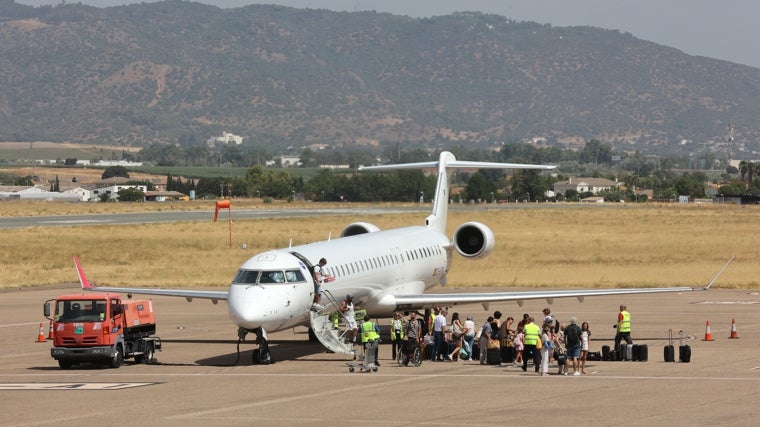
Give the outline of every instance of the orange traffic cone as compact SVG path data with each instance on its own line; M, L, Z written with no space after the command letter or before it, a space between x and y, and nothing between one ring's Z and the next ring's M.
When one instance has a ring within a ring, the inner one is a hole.
M737 339L740 337L738 337L736 325L735 318L732 318L731 330L729 338L732 339Z
M50 323L48 337L47 339L49 340L53 340L54 338L54 331L52 323L52 320Z
M46 340L44 334L43 323L40 323L39 326L39 333L36 342L46 342Z
M710 323L708 319L706 322L706 326L705 339L704 337L703 341L714 341L714 340L711 333Z

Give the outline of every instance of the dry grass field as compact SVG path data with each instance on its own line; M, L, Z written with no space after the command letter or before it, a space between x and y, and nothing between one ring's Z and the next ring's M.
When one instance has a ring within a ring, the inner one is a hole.
M490 257L470 262L456 255L449 277L449 287L480 287L513 285L519 287L650 287L681 285L700 286L706 284L729 257L734 254L737 258L715 286L727 288L759 288L760 245L754 234L760 230L760 207L736 206L646 204L589 206L571 205L536 206L517 209L485 209L449 213L449 234L464 221L479 221L491 226L496 236L496 246ZM233 248L229 247L228 223L188 222L165 224L39 228L0 231L2 246L0 289L76 282L71 256L78 255L90 279L104 285L195 287L227 286L242 262L256 253L267 249L305 243L337 235L347 223L359 220L372 222L382 229L424 222L424 217L418 214L395 214L360 218L332 217L235 221L233 228ZM47 209L90 209L102 206L117 209L121 204L50 204ZM134 204L138 207L170 209L168 204ZM198 209L212 209L213 203L196 204ZM0 215L9 214L0 203ZM30 213L37 208L28 205Z

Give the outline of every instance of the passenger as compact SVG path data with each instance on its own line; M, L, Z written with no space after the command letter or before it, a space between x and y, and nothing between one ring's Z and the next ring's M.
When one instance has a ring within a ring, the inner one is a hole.
M570 324L564 329L564 335L567 352L567 358L572 361L573 369L573 375L576 376L582 375L579 369L579 361L581 346L581 328L577 325L577 321L575 317L570 317Z
M515 349L515 366L522 364L523 360L524 344L524 333L522 330L518 330L515 335L513 342Z
M625 340L627 344L632 344L631 331L631 317L625 305L620 305L620 311L618 315L618 320L615 326L616 330L615 342L614 347L616 352L619 352L619 347L621 340Z
M405 337L404 343L399 351L403 352L407 356L404 360L404 365L406 366L413 355L414 349L420 345L421 339L421 324L416 316L416 312L411 312L409 316L409 320L405 325L403 332Z
M325 258L321 258L316 266L314 266L313 275L315 286L313 303L312 308L314 310L320 310L323 308L320 304L321 300L322 288L326 278L328 278L324 268L327 262Z
M352 301L352 295L348 294L341 304L340 311L342 314L345 321L346 327L345 335L346 341L351 343L352 347L354 346L358 327L355 317L355 307Z
M529 314L525 313L523 316L522 320L518 322L517 326L516 331L523 331L524 329L525 324L527 324L527 319L529 318Z
M557 360L558 366L558 375L567 375L567 353L564 336L564 330L566 325L560 324L560 330L555 335L555 348L553 357Z
M543 309L544 319L543 323L549 323L552 328L554 333L557 333L559 331L560 327L558 320L551 314L551 310L548 307Z
M447 322L445 308L436 313L433 328L433 335L434 345L432 357L432 361L437 361L450 360L448 356L448 347L444 335Z
M391 326L390 330L392 347L392 359L396 361L397 355L397 351L400 352L402 351L402 347L404 336L404 330L405 322L399 311L394 312L394 316L391 321Z
M541 367L540 371L542 376L548 376L549 363L552 356L554 347L553 328L550 323L544 323L542 330L541 341L542 339L542 346L540 351L541 355Z
M473 354L474 344L476 332L475 328L475 324L471 315L468 315L466 320L464 323L465 330L464 339L464 344L467 354L466 360L473 360Z
M499 310L495 311L493 315L492 330L492 339L500 339L501 321L502 314Z
M449 354L449 359L456 360L461 359L460 355L460 351L463 345L463 337L465 330L465 328L459 318L459 312L452 313L451 342L455 348Z
M487 354L488 342L491 338L493 317L489 316L482 326L481 331L479 342L479 356L480 364L483 365L487 364Z
M532 317L528 317L527 322L524 327L524 346L522 370L527 372L528 357L532 356L535 372L539 372L541 360L541 355L537 348L538 343L541 338L541 328L534 323Z
M591 335L588 322L583 321L581 328L582 332L581 335L581 345L580 368L582 374L586 374L585 365L587 358L589 350L590 339L590 335Z

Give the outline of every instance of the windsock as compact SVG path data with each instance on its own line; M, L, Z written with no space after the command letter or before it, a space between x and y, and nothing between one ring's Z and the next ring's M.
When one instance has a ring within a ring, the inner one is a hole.
M220 200L222 201L217 201L216 204L214 216L214 222L218 222L218 214L220 209L230 209L230 201L228 200Z

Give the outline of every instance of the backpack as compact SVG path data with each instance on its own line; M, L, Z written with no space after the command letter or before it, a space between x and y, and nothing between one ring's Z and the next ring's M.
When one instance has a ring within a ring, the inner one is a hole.
M573 324L566 328L565 335L566 341L568 348L571 348L577 346L579 342L580 329L577 325Z

